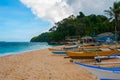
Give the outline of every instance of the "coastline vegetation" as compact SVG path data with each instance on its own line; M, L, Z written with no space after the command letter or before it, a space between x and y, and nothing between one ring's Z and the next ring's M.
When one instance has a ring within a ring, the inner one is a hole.
M111 17L109 18L104 15L97 15L93 14L89 15L86 16L83 12L79 12L79 15L76 16L72 15L67 18L63 19L63 20L56 23L55 22L55 26L54 26L48 30L50 31L48 32L43 33L38 36L33 37L31 40L31 42L55 42L64 41L66 36L81 36L79 37L86 36L90 36L94 37L99 34L105 32L107 32L118 33L114 31L120 31L119 22L120 22L119 18L120 12L120 2L114 2L113 7L110 7L109 10L105 10L105 14L106 13Z

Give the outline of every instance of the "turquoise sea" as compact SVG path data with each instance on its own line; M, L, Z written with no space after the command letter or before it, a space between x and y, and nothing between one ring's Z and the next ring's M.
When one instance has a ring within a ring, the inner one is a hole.
M53 46L46 44L48 43L42 42L0 42L0 56L2 56L12 54L19 54L23 52L34 50L42 49L51 47Z

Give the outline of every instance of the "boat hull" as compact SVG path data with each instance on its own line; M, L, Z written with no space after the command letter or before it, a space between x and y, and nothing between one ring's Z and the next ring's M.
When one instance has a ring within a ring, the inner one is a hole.
M95 66L88 65L77 62L74 63L78 65L79 65L79 66L84 68L88 70L90 72L95 75L101 80L120 80L120 67L116 68L107 68Z
M90 59L94 59L94 57L99 56L108 56L114 54L120 54L120 51L114 50L109 50L111 51L107 51L95 52L77 52L71 51L67 51L67 54L70 58L75 59L83 59L81 58Z
M52 51L53 54L66 54L66 51Z

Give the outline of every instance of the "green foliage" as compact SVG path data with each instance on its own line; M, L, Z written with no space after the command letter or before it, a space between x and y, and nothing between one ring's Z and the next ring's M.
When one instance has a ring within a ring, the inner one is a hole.
M39 42L39 40L38 36L33 37L30 41L31 42Z
M59 22L55 23L55 26L51 27L53 28L50 28L49 32L43 33L40 35L31 39L32 43L33 41L38 42L38 41L42 42L46 42L55 41L59 42L60 41L64 41L66 36L82 36L80 37L88 35L89 36L93 36L93 37L100 33L104 32L113 31L112 27L112 23L110 22L109 21L107 17L102 15L97 15L91 14L93 15L85 16L81 11L78 16L74 17L76 16L72 15L70 17L66 18Z
M31 39L31 42L48 42L48 41L52 40L52 36L51 38L52 34L53 33L47 32L46 33L42 33L41 35L34 37Z
M119 2L115 1L117 2L114 2L113 7L109 7L109 10L105 10L106 14L107 14L111 17L110 18L109 20L113 20L112 21L114 25L115 33L116 36L118 30L119 32L120 30L119 24L120 12L120 0ZM115 37L115 40L117 40L117 37Z

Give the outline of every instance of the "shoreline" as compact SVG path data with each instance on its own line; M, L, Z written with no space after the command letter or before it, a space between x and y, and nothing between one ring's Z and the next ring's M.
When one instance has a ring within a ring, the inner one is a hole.
M31 50L18 52L12 52L8 53L0 54L0 57L10 56L13 55L17 55L22 54L33 51L39 50L41 49L37 49L35 50Z
M3 53L0 54L0 58L1 57L12 55L18 55L16 54L20 55L18 54L23 54L28 52L40 50L51 48L53 46L49 47L37 49L29 50L22 51L24 50L21 51L19 51L17 52L18 51L15 52Z
M22 54L23 53L32 51L37 50L48 48L54 47L52 45L48 45L48 43L46 42L4 42L6 43L1 43L0 52L0 57L1 57L9 55Z
M69 62L69 59L64 59L64 57L63 56L53 55L48 49L43 49L37 50L26 52L16 55L12 55L8 56L0 57L0 79L3 80L92 80L98 80L97 77L86 70L74 64ZM83 75L87 75L87 77L85 76Z

